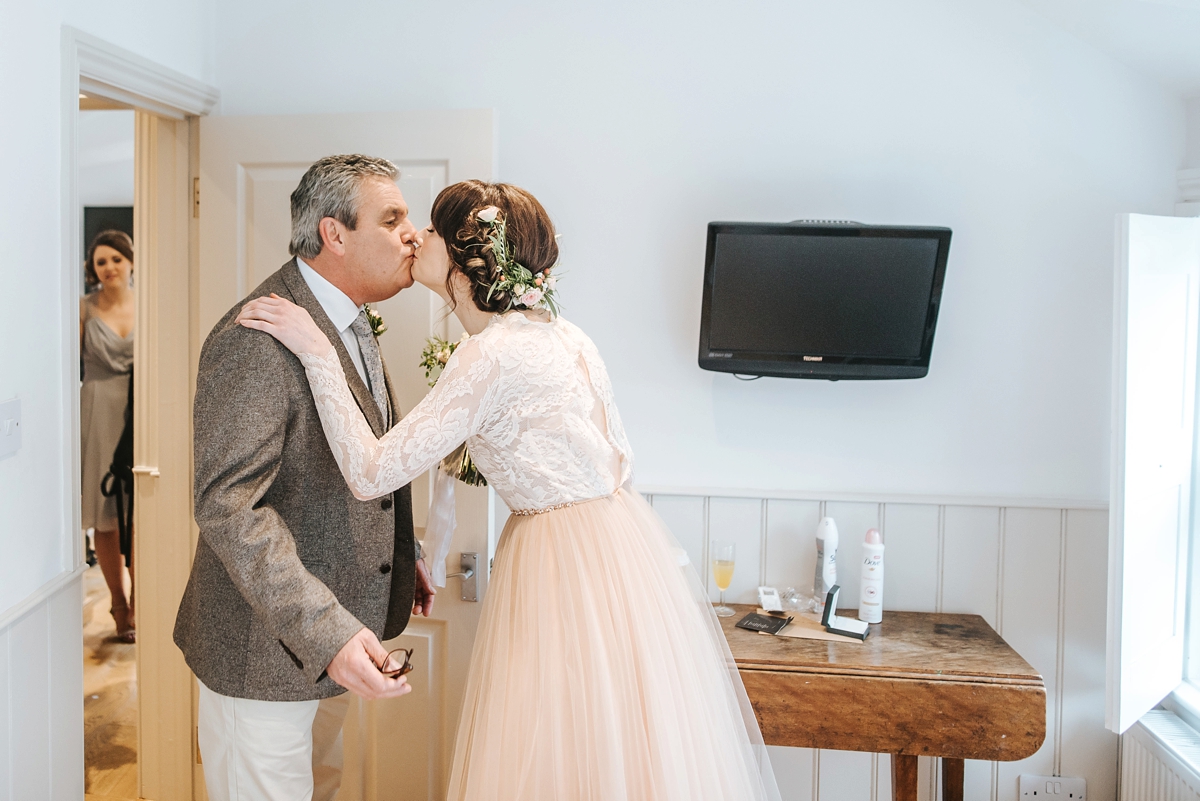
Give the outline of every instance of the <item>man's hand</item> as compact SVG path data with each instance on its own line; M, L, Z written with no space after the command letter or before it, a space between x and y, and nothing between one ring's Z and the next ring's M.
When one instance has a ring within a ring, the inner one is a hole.
M405 677L387 678L379 668L394 669L400 667L387 657L387 652L372 632L364 627L343 646L326 668L328 675L338 684L353 693L368 700L397 697L409 693L411 689Z
M416 575L414 604L412 614L417 615L430 616L436 591L433 587L427 567L423 558L416 561Z

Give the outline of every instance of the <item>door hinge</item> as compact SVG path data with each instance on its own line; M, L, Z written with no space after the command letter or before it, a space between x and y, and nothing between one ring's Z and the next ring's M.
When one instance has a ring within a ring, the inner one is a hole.
M200 202L200 180L198 176L193 178L193 218L199 218Z

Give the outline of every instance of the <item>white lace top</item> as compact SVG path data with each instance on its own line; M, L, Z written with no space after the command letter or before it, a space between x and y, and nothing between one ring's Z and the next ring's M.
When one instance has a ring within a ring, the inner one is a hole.
M632 456L613 398L609 377L594 344L580 329L560 317L552 322L533 321L517 311L494 317L485 330L463 342L453 354L438 381L425 399L379 440L375 437L349 390L337 355L332 349L325 356L301 355L329 445L354 496L365 501L394 491L439 462L465 440L475 464L509 508L515 511L533 511L609 495L631 479Z

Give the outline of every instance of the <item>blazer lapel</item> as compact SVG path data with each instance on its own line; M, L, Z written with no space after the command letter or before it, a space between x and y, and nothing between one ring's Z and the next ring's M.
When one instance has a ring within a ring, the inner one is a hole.
M341 338L340 332L335 328L301 274L294 258L281 269L281 277L290 290L293 302L307 310L317 325L326 335L335 348L347 380L350 391L376 437L381 437L385 432L382 416L368 387L362 379Z

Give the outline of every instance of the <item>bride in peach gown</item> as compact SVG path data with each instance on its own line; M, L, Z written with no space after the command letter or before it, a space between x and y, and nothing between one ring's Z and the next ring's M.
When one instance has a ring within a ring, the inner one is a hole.
M331 344L303 310L280 298L261 298L248 304L240 317L244 325L268 332L297 354L304 365L330 447L354 495L364 501L389 493L431 468L465 442L478 469L513 512L499 542L470 666L447 794L453 801L671 801L777 799L779 795L758 726L711 605L684 552L651 507L631 486L633 461L604 364L589 337L555 312L557 245L549 215L531 194L510 185L468 181L448 187L435 199L431 226L421 233L412 276L448 301L471 338L459 345L430 394L381 439L375 438L349 390Z

